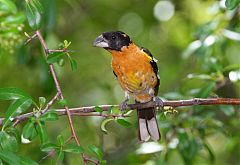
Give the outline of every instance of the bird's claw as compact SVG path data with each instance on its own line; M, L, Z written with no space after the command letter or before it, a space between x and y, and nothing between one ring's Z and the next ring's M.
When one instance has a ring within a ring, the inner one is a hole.
M163 108L164 107L164 103L163 103L162 99L159 98L161 97L154 97L154 101L157 107L159 107Z
M121 111L125 111L128 107L128 103L127 105L128 100L123 101L120 105L121 106L119 106Z

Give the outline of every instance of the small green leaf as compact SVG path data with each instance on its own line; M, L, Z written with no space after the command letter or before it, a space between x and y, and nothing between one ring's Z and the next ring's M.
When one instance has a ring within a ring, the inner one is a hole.
M20 133L18 129L14 127L7 127L9 128L5 129L5 133L6 131L10 136L14 136L19 144L21 141L21 137Z
M24 112L31 106L32 102L32 100L28 98L24 97L22 98L21 98L13 102L9 107L6 113L3 126L2 130L18 115Z
M223 72L227 72L233 70L240 70L240 64L239 63L237 64L233 64L226 66L223 70Z
M188 46L184 51L182 55L183 58L186 59L188 58L202 46L202 42L199 40L195 40L197 41L194 41L188 45Z
M18 13L14 15L7 16L5 20L3 20L3 23L8 24L20 24L24 22L25 21L25 17L22 13Z
M64 59L60 59L58 62L58 65L62 67L62 65L63 67L65 63Z
M93 152L97 157L98 159L102 160L103 158L103 153L100 149L93 145L89 145L91 146L88 146L89 150Z
M8 10L13 13L17 13L17 8L13 1L9 0L0 0L0 4L3 5L5 5Z
M103 109L101 107L97 106L95 108L96 113L97 112L103 112Z
M201 89L198 93L196 97L203 98L205 98L209 96L210 92L214 90L216 83L212 81L213 82L210 82L202 88Z
M58 104L62 106L66 106L67 104L67 100L66 99L62 99L58 101Z
M231 105L219 105L220 110L227 116L230 116L234 114L235 112L234 107Z
M30 119L27 123L23 128L22 136L26 139L30 140L30 141L36 137L37 136L37 132L35 127L35 123Z
M32 98L29 95L22 90L17 88L10 87L8 88L0 88L0 100L14 100L24 97Z
M51 143L46 143L41 146L41 151L46 152L47 152L60 148L57 144Z
M100 165L107 165L107 161L105 160L100 160Z
M110 114L114 113L113 112L114 106L110 106L112 107L109 107L108 112Z
M32 5L41 13L45 12L44 11L42 4L38 1L40 0L32 0Z
M231 10L235 8L239 5L240 1L240 0L226 0L225 3L225 4L227 8L227 9Z
M208 144L206 143L203 144L203 145L207 150L209 154L210 159L212 163L215 161L215 156L212 150Z
M0 159L6 163L10 165L20 165L20 158L15 154L9 151L1 150L0 151Z
M20 161L21 163L19 164L24 165L38 165L38 163L27 157L20 156L21 161L20 159Z
M57 159L57 164L61 164L59 163L62 162L64 158L64 152L60 150L58 151L57 152L57 156L58 154Z
M48 55L47 59L47 63L50 64L57 62L61 60L65 54L65 52L53 52L55 53L50 53L52 54Z
M69 58L71 66L72 71L78 70L77 69L77 64L76 60L75 60L71 58ZM70 57L70 56L69 55L69 57Z
M40 120L43 121L54 121L58 120L58 114L54 111L49 111L47 112L40 117Z
M41 19L41 15L39 11L37 9L32 2L33 1L28 1L27 3L26 1L25 8L26 13L25 11L25 13L28 20L28 22L31 28L34 28L32 29L36 30L40 28Z
M14 136L10 136L10 135L3 131L1 131L0 134L0 142L1 148L5 151L9 151L16 152L18 149L18 144L16 138Z
M101 124L101 130L105 132L106 133L107 133L106 124L111 121L115 119L111 118L108 118L108 119L103 120Z
M45 125L40 122L38 122L38 124L36 128L38 133L40 136L41 143L44 144L48 142L48 136L47 131Z
M132 126L132 124L124 119L117 119L117 121L116 119L117 123L125 127L127 127L127 128Z
M128 111L124 112L124 115L128 115L127 116L131 114L134 110L126 110Z
M65 142L64 143L64 139L62 135L58 135L57 140L60 146L64 146Z
M83 153L84 151L84 149L80 146L78 146L74 144L68 144L70 145L66 145L63 150L63 151L67 152L76 153Z
M187 78L191 79L195 79L206 80L212 80L213 79L210 75L206 74L188 74Z
M69 43L67 40L64 40L63 44L64 48L68 48L71 44L71 40Z
M39 104L41 108L45 106L46 102L46 98L44 97L39 97Z

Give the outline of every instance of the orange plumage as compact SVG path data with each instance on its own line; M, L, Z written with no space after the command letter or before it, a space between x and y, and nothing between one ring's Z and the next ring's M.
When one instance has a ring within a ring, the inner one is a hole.
M110 51L112 55L112 67L114 72L117 76L120 84L124 91L128 91L131 96L135 98L136 101L143 103L150 101L152 97L149 93L150 88L154 88L157 84L157 77L153 70L153 69L150 63L153 59L146 54L145 52L135 45L136 44L131 43L128 47L123 47L120 51L110 50Z

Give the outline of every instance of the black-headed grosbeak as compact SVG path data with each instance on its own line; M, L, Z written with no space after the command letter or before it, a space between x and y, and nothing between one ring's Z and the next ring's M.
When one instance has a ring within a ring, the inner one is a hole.
M158 90L160 83L158 72L158 68L155 60L149 50L139 47L133 43L128 35L123 32L119 31L115 31L113 32L105 32L96 38L93 44L95 46L104 48L112 54L112 66L114 75L116 76L122 88L125 92L125 100L120 106L121 109L125 109L130 96L134 98L136 102L145 103L154 100L158 106L163 106L163 103L160 98L157 97ZM154 140L159 140L161 138L157 122L155 113L155 109L151 108L144 109L137 109L139 128L139 137L140 141L148 141L150 137Z

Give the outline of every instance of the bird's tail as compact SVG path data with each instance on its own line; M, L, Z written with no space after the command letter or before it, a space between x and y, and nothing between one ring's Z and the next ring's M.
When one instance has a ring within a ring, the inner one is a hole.
M137 112L138 116L139 132L139 140L144 142L149 140L150 136L152 140L156 141L160 140L161 137L160 132L158 126L157 119L156 121L155 109L151 108L148 108L144 109L138 109Z

